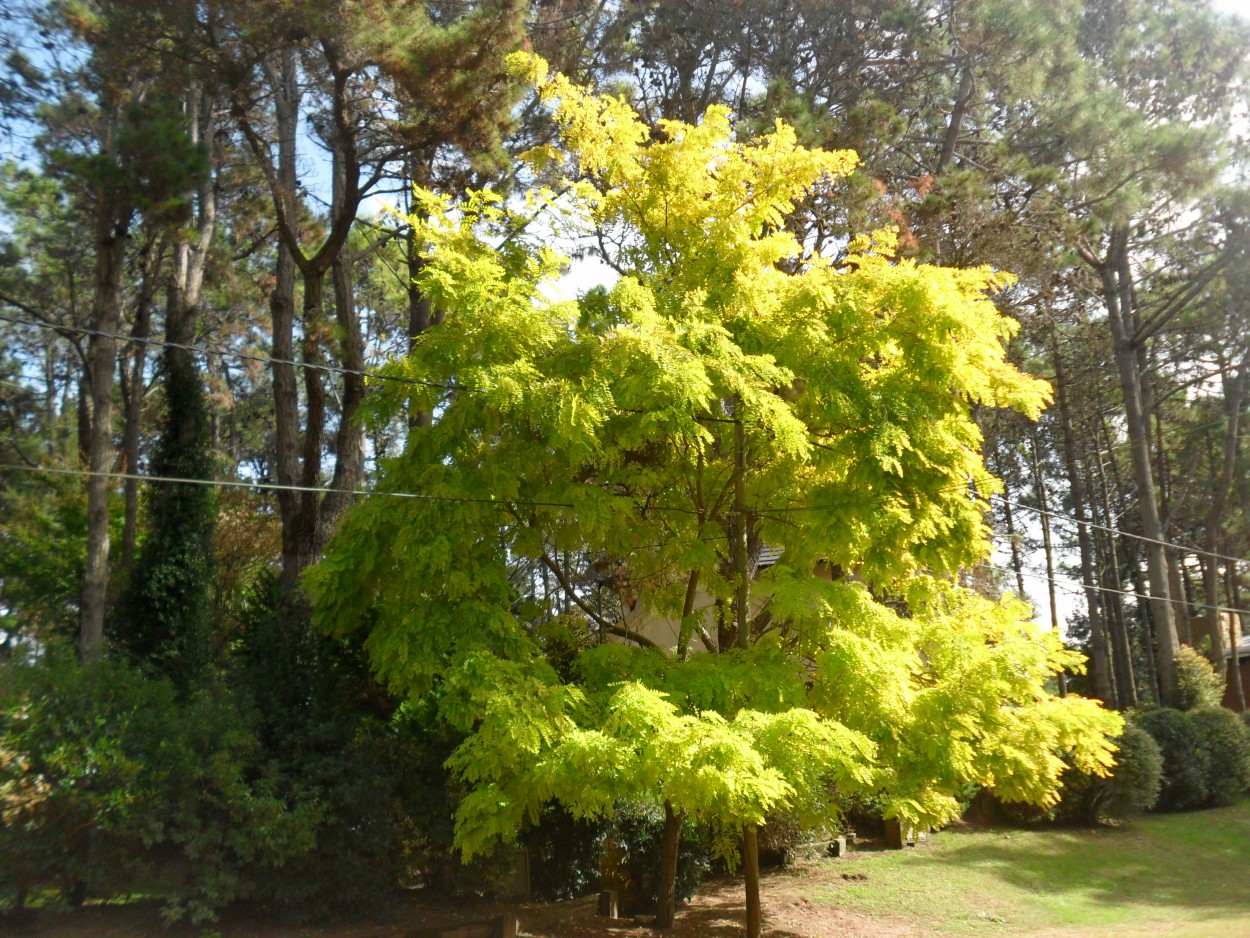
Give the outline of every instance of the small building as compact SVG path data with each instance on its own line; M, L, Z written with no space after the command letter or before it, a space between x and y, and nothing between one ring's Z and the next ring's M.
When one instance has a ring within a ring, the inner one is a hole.
M1241 639L1237 649L1243 694L1250 703L1250 635L1245 635ZM1226 708L1237 710L1238 706L1234 698L1234 691L1232 677L1232 669L1233 649L1229 648L1226 652L1226 656L1229 660L1223 704Z

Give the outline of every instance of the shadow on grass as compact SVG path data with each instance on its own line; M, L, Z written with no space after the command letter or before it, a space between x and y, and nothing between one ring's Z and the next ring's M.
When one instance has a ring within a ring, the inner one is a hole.
M1034 894L1080 893L1090 901L1113 906L1150 906L1250 913L1250 801L1233 808L1187 814L1150 817L1119 828L1080 829L1052 828L993 833L949 832L941 850L917 852L907 866L923 879L927 867L940 879L943 867L954 865L984 874Z

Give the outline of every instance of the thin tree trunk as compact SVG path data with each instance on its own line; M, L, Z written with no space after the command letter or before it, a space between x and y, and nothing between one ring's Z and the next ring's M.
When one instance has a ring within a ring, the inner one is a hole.
M1086 499L1077 460L1076 446L1067 394L1065 370L1059 351L1056 332L1052 331L1052 349L1056 378L1055 386L1057 407L1062 433L1064 454L1073 514L1077 520L1078 541L1083 588L1085 593L1091 632L1091 672L1094 696L1110 704L1114 700L1106 635L1100 607L1095 575L1093 550L1085 512Z
M1139 598L1136 603L1136 615L1138 622L1140 642L1148 672L1148 686L1150 690L1150 703L1165 703L1162 697L1162 683L1158 665L1157 646L1150 604ZM1147 582L1147 575L1142 562L1142 551L1135 551L1132 560L1132 567L1134 579L1134 592L1143 593L1143 585Z
M365 467L365 429L358 415L366 393L364 377L364 338L354 296L354 258L345 246L338 253L331 267L331 275L340 348L340 364L349 372L344 374L338 424L335 440L335 466L330 488L337 490L327 493L321 503L316 535L313 545L314 556L320 556L351 501L351 496L342 493L358 488L363 480ZM334 159L333 211L336 217L344 211L344 201L348 194L348 162L341 151L335 150Z
M736 401L733 429L734 459L734 503L731 548L734 568L735 586L735 610L737 645L741 648L748 648L750 641L749 600L749 578L747 548L746 490L745 471L745 439L741 411L742 401Z
M1239 430L1243 402L1250 377L1250 352L1241 360L1237 376L1224 382L1226 424L1220 473L1212 492L1204 527L1205 531L1204 546L1210 555L1218 553L1220 535L1235 472L1239 450ZM1219 563L1215 557L1209 555L1204 570L1204 587L1205 601L1208 606L1204 620L1210 641L1209 658L1219 672L1223 673L1226 664L1225 649L1219 613L1214 607L1219 606Z
M86 450L88 470L94 474L87 479L87 551L81 602L78 653L83 661L99 660L103 653L104 622L107 603L110 541L109 520L109 495L113 483L102 474L112 472L114 456L113 433L113 409L114 371L117 360L117 342L112 336L119 330L122 298L122 278L131 212L127 207L112 204L107 193L101 192L98 197L96 228L96 263L92 327L102 333L91 337L89 347L90 424ZM101 151L109 154L120 110L112 119L105 122Z
M1115 534L1113 533L1115 517L1112 512L1106 473L1103 468L1101 455L1096 446L1092 458L1096 471L1098 489L1102 498L1091 502L1092 513L1105 530L1100 537L1094 538L1095 543L1103 543L1102 584L1105 588L1102 597L1112 649L1115 678L1119 706L1126 709L1136 706L1138 701L1131 646L1124 613L1124 599ZM1102 516L1098 520L1099 509Z
M136 302L135 317L131 335L136 340L119 362L119 369L124 413L123 444L122 448L126 472L134 476L138 471L143 403L146 397L144 376L147 358L147 340L151 333L151 314L158 272L162 264L164 245L159 243L150 247L141 269L141 283ZM139 496L138 479L131 476L124 481L124 512L121 567L131 569L134 561L137 533Z
M1163 702L1169 703L1176 689L1176 658L1178 642L1170 592L1168 561L1162 541L1164 532L1160 518L1151 452L1149 417L1143 398L1143 378L1138 346L1133 341L1133 288L1128 251L1128 225L1118 225L1113 229L1110 249L1105 260L1084 254L1101 278L1104 300L1114 341L1116 360L1124 402L1126 426L1143 536L1151 540L1145 542L1151 612L1156 638L1160 690Z
M1057 606L1057 598L1054 557L1051 532L1049 500L1041 467L1036 426L1034 426L1030 435L1033 477L1039 508L1047 575L1047 587L1051 630L1063 641ZM1060 697L1067 697L1067 680L1065 672L1060 671L1057 676Z
M671 802L666 801L664 806L665 810L665 824L661 840L658 876L658 899L657 914L654 924L657 929L670 928L674 922L676 900L675 887L681 837L685 814L683 810L674 811Z
M1002 467L1002 461L998 457L996 452L994 461L996 472L1004 486L1004 496L1001 502L1008 541L1010 548L1012 568L1015 574L1017 590L1017 595L1022 599L1026 597L1023 575L1023 566L1019 541L1016 531L1012 506L1012 494Z
M759 938L761 930L760 874L758 851L758 839L756 827L751 824L744 826L744 835L743 839L745 900L746 908L746 938Z
M298 118L301 96L298 84L294 48L287 47L281 51L275 84L274 108L278 146L275 201L287 207L294 207L297 181L296 166ZM294 364L272 364L275 428L273 459L278 482L283 485L298 485L300 481L299 466L300 426L298 381ZM296 279L296 264L293 249L287 239L279 238L274 285L270 295L273 358L292 363L295 359L294 330ZM299 511L298 492L278 491L282 544L281 593L285 602L295 590L298 550L296 523Z
M1233 703L1239 712L1246 713L1245 691L1241 677L1240 641L1244 631L1244 619L1240 612L1229 612L1230 670L1229 682L1232 688ZM1235 565L1230 564L1225 571L1225 585L1230 609L1241 610L1241 598Z

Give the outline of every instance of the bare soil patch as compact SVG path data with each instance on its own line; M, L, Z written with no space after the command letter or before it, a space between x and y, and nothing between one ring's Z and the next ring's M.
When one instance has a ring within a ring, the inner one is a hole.
M139 938L152 935L174 938L419 938L431 932L484 921L508 911L519 916L522 934L542 938L643 938L660 934L651 928L649 917L609 920L597 916L595 897L554 904L440 897L419 889L405 896L393 916L381 921L344 921L302 927L240 914L224 914L219 921L196 927L183 923L167 926L161 919L159 903L90 906L70 913L44 909L17 917L0 917L0 934L17 938ZM835 864L804 865L765 873L762 880L764 935L768 938L899 938L918 935L914 926L831 907L808 899L815 885L835 890L839 883L861 880L865 875L852 858ZM664 933L671 938L738 938L744 926L744 898L741 880L727 879L706 882L697 896L679 909L674 928Z

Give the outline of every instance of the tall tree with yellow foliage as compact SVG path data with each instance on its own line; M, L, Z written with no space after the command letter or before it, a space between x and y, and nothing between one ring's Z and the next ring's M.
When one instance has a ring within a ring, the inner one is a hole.
M579 88L529 56L515 58L559 123L560 143L527 154L532 187L519 205L483 190L457 201L421 194L422 290L446 312L446 328L426 334L392 372L422 381L379 390L374 407L382 420L415 405L434 417L381 472L379 488L423 497L364 500L306 580L318 623L339 635L363 628L377 675L403 695L438 694L444 718L467 735L449 763L468 787L457 817L457 840L467 857L509 840L552 800L579 816L604 816L622 798L666 807L660 924L672 920L672 878L682 824L689 818L710 826L723 853L736 856L768 814L786 810L814 822L835 816L837 794L876 793L889 817L932 826L955 816L955 790L973 780L1014 801L1052 802L1065 753L1091 772L1107 766L1119 718L1085 699L1052 697L1045 681L1081 661L1027 621L1027 608L1013 599L996 604L958 586L957 573L989 551L981 501L997 484L983 466L972 404L1039 413L1049 389L1006 362L1002 342L1014 329L988 296L1010 278L991 269L955 270L896 260L889 230L858 238L835 261L805 248L782 223L816 182L851 171L856 154L805 149L782 121L767 136L737 140L727 108L710 107L697 125L667 120L652 133L625 101ZM591 556L613 569L613 587L682 625L676 647L662 648L638 635L569 562ZM570 302L548 298L566 260L547 244L553 231L588 238L619 278ZM569 610L553 625L581 630L587 647L559 670L543 654L551 596L520 596L510 573L524 559L541 565ZM748 587L762 544L781 549L781 559ZM748 933L759 933L758 897L748 886Z

